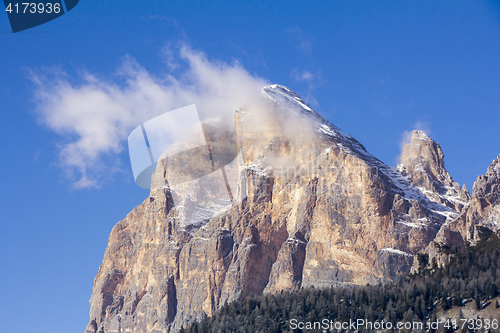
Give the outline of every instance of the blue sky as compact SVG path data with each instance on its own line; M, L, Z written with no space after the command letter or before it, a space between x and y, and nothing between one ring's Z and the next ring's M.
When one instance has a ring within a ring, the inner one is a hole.
M396 165L404 132L418 127L426 130L444 149L446 167L456 181L471 188L474 181L500 152L499 128L500 120L500 5L493 1L235 1L231 2L82 0L71 12L44 25L12 35L6 14L0 14L0 170L0 319L3 331L11 333L54 333L83 332L87 323L93 280L101 262L111 227L148 196L148 191L134 185L123 134L136 122L157 112L155 104L140 103L151 87L169 91L166 107L188 103L191 95L198 103L208 96L196 95L197 88L214 82L224 87L224 80L233 75L249 85L265 82L282 84L297 92L318 112L334 124L355 137L374 155L389 165ZM81 141L83 135L91 138L94 129L117 140L111 145L92 146L100 141ZM121 113L114 118L106 113L121 109L129 119L125 125L116 125ZM108 99L109 109L90 97L100 92ZM88 174L82 183L82 169ZM94 156L89 152L94 150L101 153Z

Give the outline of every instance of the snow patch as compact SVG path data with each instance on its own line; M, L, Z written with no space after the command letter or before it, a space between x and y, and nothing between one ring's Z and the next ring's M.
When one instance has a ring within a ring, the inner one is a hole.
M410 200L415 200L421 203L423 207L438 215L439 220L447 220L455 218L458 214L455 210L440 203L446 200L450 202L457 203L466 204L456 195L456 191L450 187L445 194L439 196L445 200L438 201L437 194L412 185L408 178L402 174L402 166L394 167L389 167L366 151L364 147L350 135L344 132L319 115L304 103L296 93L286 87L278 85L263 87L262 91L267 97L285 109L298 114L306 116L313 124L319 134L325 136L332 142L332 146L335 146L343 152L356 156L366 162L369 167L377 169L377 176L385 178L384 175L388 177L395 187L395 192ZM254 160L252 164L247 167L259 175L266 176L264 168L258 161ZM420 222L429 222L423 221L416 222L414 218L412 222L404 221L399 222L414 228L418 228L429 225ZM416 131L416 137L421 140L431 140L425 132L421 131ZM421 172L426 172L422 168Z
M385 251L396 254L400 255L409 256L413 257L414 256L410 254L400 250L392 248L383 248L385 249L381 249L381 251Z

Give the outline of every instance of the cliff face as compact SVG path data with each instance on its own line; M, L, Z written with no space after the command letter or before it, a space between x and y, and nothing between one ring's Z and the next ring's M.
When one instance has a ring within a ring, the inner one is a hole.
M150 196L113 228L102 264L95 279L91 302L90 321L85 332L172 332L204 315L210 315L225 302L240 299L250 294L294 289L311 285L319 287L341 284L361 284L394 281L407 274L413 262L413 255L427 247L444 223L457 217L459 209L468 202L468 192L453 182L444 168L442 151L439 146L419 132L414 133L415 140L430 140L430 144L419 149L407 148L399 168L390 168L367 152L359 142L324 119L304 104L296 94L284 87L276 85L262 89L262 103L236 112L234 123L238 157L220 173L217 169L212 176L222 181L206 189L205 180L173 185L171 169L183 164L181 159L161 160L153 176ZM214 144L208 144L208 162L215 171ZM217 194L226 189L230 199L222 202ZM193 205L193 200L200 197L206 198L201 208ZM229 142L232 134L227 134L222 142ZM413 167L417 159L423 169Z
M500 229L500 154L488 168L486 174L478 177L474 184L472 198L468 204L466 205L457 218L443 225L436 239L436 243L459 246L462 246L469 242L473 244L478 240L479 227L487 228L491 230L496 231Z
M439 144L433 140L423 131L413 131L410 143L404 147L400 162L398 168L402 174L408 176L408 180L417 187L431 200L447 206L459 212L470 199L470 195L464 184L463 188L451 178L444 166L444 154Z
M460 249L467 245L475 245L479 239L483 228L496 232L500 229L500 154L488 168L486 174L478 177L473 186L473 193L471 198L462 209L460 213L456 218L447 220L445 224L441 227L436 237L427 247L422 253L428 254L429 258L427 266L430 267L434 261L440 267L445 266L456 253L442 250L444 246ZM417 272L422 264L417 260L415 260L411 269L412 272Z

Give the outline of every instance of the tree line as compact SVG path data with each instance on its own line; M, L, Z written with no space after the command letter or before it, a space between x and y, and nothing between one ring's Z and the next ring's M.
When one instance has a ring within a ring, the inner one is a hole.
M428 257L420 254L419 261L422 265L419 273L408 276L397 283L361 286L347 286L318 289L312 287L293 292L284 292L273 294L251 295L240 301L232 302L223 306L211 317L205 317L201 320L181 329L180 333L209 332L306 332L314 330L291 329L290 320L294 319L299 322L316 322L325 319L343 322L359 318L373 322L394 322L436 321L436 310L446 310L454 306L461 307L468 302L472 302L477 309L481 309L493 298L500 295L500 234L484 229L480 240L476 246L467 246L461 249L452 249L444 246L443 251L453 252L454 256L448 265L439 269L435 263L427 266ZM453 331L453 328L440 327L438 331ZM463 331L472 331L465 327ZM437 330L428 329L432 333ZM495 301L497 309L499 304Z

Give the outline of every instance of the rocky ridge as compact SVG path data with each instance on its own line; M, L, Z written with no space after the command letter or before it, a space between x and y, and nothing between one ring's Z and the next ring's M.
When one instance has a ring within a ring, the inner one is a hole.
M486 174L478 176L474 184L472 198L456 219L448 222L441 228L436 241L452 245L462 246L469 241L473 243L477 239L479 226L494 231L500 230L500 154L488 168Z
M460 249L467 245L475 245L479 238L483 228L496 232L500 229L500 154L488 167L485 175L479 175L473 186L473 193L471 199L464 207L456 218L448 221L442 226L434 241L431 242L424 252L429 255L429 266L434 260L439 267L446 265L453 254L443 250L443 246ZM411 270L415 271L418 270L419 262L416 260Z
M431 200L447 206L459 212L470 199L470 195L465 185L461 188L451 177L444 166L444 154L439 144L428 136L425 132L416 130L412 132L411 142L403 147L403 151L398 169L402 175L407 176L408 180L427 196Z
M235 200L226 204L208 200L210 205L220 204L223 208L206 215L199 224L185 223L192 198L203 195L211 199L220 188L207 191L202 180L193 182L174 191L168 180L170 164L160 160L153 176L150 196L113 228L103 260L95 279L91 301L90 321L85 333L132 332L174 332L182 326L213 312L226 302L241 299L248 295L297 289L304 285L320 287L343 284L360 284L396 281L409 272L415 254L426 249L435 238L442 226L456 220L462 207L469 205L469 194L451 179L444 167L443 153L438 144L421 132L414 132L410 146L404 151L399 168L390 168L374 157L356 140L314 112L296 94L286 87L276 85L263 88L259 108L240 109L235 114L235 138L240 154L226 174L226 178L234 178L234 186L228 189Z

